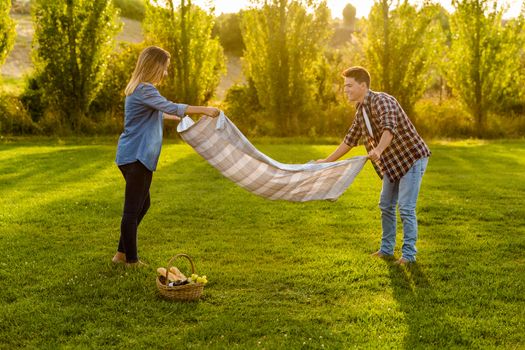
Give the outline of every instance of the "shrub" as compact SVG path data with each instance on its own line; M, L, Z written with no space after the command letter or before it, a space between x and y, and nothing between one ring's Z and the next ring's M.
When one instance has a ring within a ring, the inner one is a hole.
M315 127L316 135L313 136L328 136L341 137L341 141L353 121L355 113L355 107L345 103L332 103L323 110L319 111L314 116L312 119L311 127Z
M474 123L473 119L470 115L458 101L454 99L448 99L443 103L439 103L431 99L421 99L416 103L414 111L417 130L424 138L431 138L450 137L455 138L470 137L474 132L473 127Z
M31 117L19 99L13 96L2 94L0 97L0 134L36 134L41 131L38 125L32 121Z
M521 138L525 137L525 115L515 115L517 114L502 115L490 114L487 123L487 128L485 134L485 138Z
M33 122L39 122L42 118L44 114L45 109L44 94L40 80L38 76L34 75L27 79L25 88L20 96L20 100L23 105L28 112Z
M270 135L275 127L268 118L264 118L262 111L253 82L251 80L246 84L236 84L228 89L224 102L224 109L226 114L236 125L243 133L250 137L255 136Z
M474 118L458 100L450 98L444 101L441 104L431 99L423 99L418 102L415 109L418 132L423 136L429 138L466 138L476 136L476 126ZM484 135L485 138L504 138L525 137L525 115L509 112L492 113L488 114L487 122Z
M138 57L143 48L143 44L121 43L119 49L111 54L106 72L97 96L90 106L90 114L98 120L103 116L111 118L117 116L122 117L124 113L125 89L133 71Z

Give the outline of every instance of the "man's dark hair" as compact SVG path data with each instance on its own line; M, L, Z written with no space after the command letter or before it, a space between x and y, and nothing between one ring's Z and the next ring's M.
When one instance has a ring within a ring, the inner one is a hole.
M364 68L359 66L355 66L347 69L343 71L342 75L343 77L352 78L358 82L359 83L366 83L367 87L370 88L370 82L371 80L369 72Z

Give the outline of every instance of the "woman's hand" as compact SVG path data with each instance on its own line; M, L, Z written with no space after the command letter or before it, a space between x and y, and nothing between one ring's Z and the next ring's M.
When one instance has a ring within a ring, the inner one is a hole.
M167 119L179 121L181 120L181 118L175 115L172 115L167 113L163 113L164 117L164 119Z
M215 117L219 116L220 112L221 111L217 108L213 107L208 107L207 106L206 111L204 114L209 116L211 117Z
M203 114L211 117L215 117L219 116L220 112L221 111L217 108L213 107L195 106L188 106L186 110L187 115L188 114Z

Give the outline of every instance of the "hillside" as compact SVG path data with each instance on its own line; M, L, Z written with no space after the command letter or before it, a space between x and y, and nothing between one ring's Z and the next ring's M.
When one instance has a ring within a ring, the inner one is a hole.
M13 14L10 16L15 20L17 36L15 42L14 48L9 54L4 64L0 69L1 75L11 81L21 79L24 75L30 72L32 68L31 53L31 44L34 33L33 23L30 15L22 14ZM217 90L217 99L222 101L227 90L232 84L243 80L240 59L239 57L227 55L227 74L223 76ZM121 18L123 25L123 29L117 36L117 42L130 42L137 43L143 40L142 28L140 22L126 18Z
M17 36L15 40L15 46L8 56L5 63L0 70L3 76L13 78L21 78L26 73L30 72L32 67L31 56L31 44L34 33L33 23L30 15L22 14L12 14L11 17L15 20ZM121 17L123 24L123 30L117 36L117 42L139 42L143 40L141 26L140 22Z

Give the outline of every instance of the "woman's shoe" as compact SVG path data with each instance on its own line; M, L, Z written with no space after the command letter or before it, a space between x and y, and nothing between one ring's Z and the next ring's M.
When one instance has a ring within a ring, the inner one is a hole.
M115 265L116 264L126 263L126 255L124 253L118 252L117 252L112 259L112 261Z

